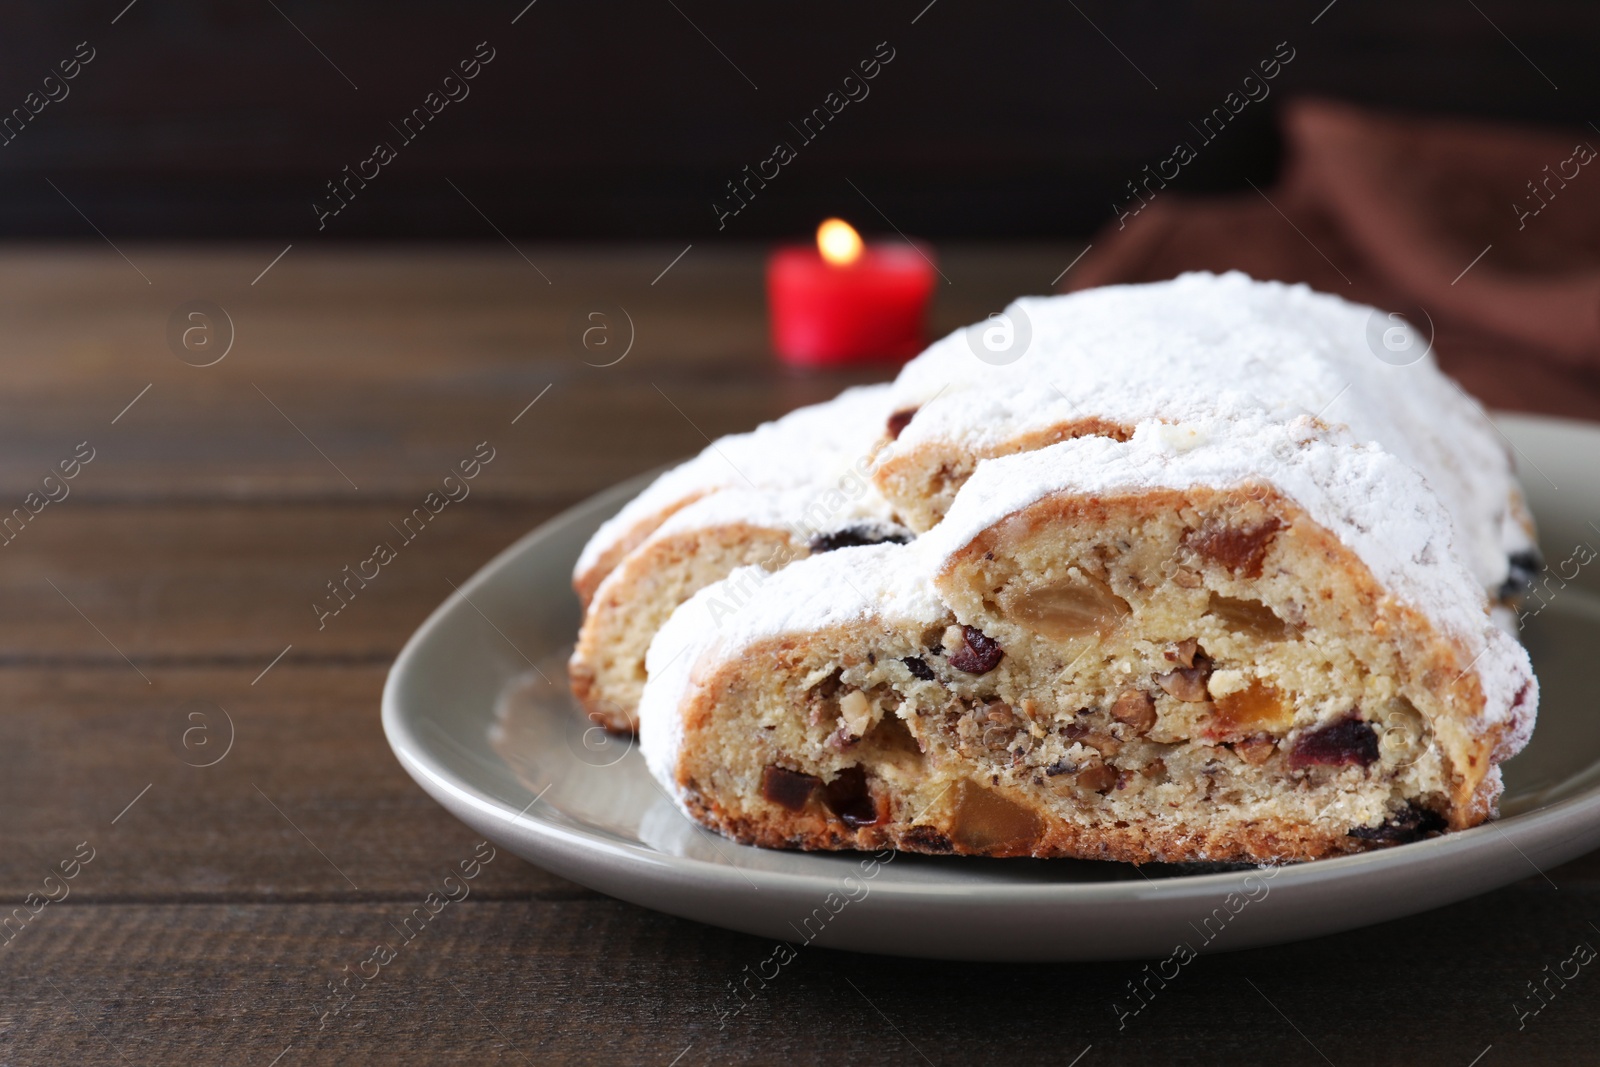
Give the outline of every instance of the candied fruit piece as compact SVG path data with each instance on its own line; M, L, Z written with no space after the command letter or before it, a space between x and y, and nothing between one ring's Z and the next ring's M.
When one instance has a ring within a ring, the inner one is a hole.
M1232 572L1252 579L1261 577L1265 556L1277 531L1285 526L1277 517L1270 517L1262 522L1247 526L1231 526L1224 523L1210 523L1185 535L1184 542L1204 558L1220 565Z
M1300 736L1290 753L1289 766L1296 769L1311 766L1339 766L1355 764L1365 766L1377 760L1379 755L1379 740L1371 725L1352 714L1335 722Z
M1116 629L1130 613L1130 606L1102 580L1080 572L1067 580L1022 591L1008 589L1001 597L1001 609L1031 630L1051 639L1066 640L1093 635L1104 637Z
M1146 733L1155 725L1157 718L1155 703L1153 697L1148 693L1136 688L1128 688L1121 693L1111 709L1111 716L1117 721L1127 725L1140 734Z
M791 811L799 811L804 808L817 788L822 784L818 777L769 764L763 771L761 781L762 796L768 801Z
M880 812L868 786L865 771L858 765L843 770L831 781L824 786L824 800L830 810L851 828L876 824L880 819Z
M1275 686L1252 679L1243 689L1214 698L1215 710L1212 722L1212 732L1217 735L1233 735L1282 732L1292 724L1294 708Z
M998 642L973 627L964 625L958 628L953 626L946 631L944 642L947 659L952 667L970 674L985 674L997 667L1004 654Z
M969 781L962 781L958 787L951 824L950 835L956 843L969 850L1030 849L1042 832L1042 822L1032 810L996 792Z
M921 657L905 657L901 662L905 665L912 676L920 680L931 681L936 679L933 671Z
M1234 598L1212 593L1205 613L1218 619L1229 632L1266 641L1279 641L1287 639L1291 634L1291 627L1265 604L1256 600Z

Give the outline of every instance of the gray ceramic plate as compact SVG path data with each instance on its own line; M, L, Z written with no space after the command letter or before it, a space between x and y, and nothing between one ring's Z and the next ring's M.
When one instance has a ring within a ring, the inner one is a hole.
M1543 689L1538 728L1529 749L1507 765L1502 820L1481 828L1387 850L1278 869L1197 871L1084 861L986 860L893 855L791 853L742 847L703 831L675 811L630 743L589 728L566 694L564 659L580 620L568 573L590 532L646 482L638 478L587 501L527 535L495 559L431 616L407 644L390 673L382 700L385 732L402 765L428 793L476 831L542 867L610 895L671 914L788 942L900 955L989 960L1050 960L1166 957L1181 943L1196 951L1222 951L1301 939L1417 913L1525 878L1600 845L1600 716L1595 710L1594 662L1600 639L1600 565L1546 594L1547 605L1525 630ZM1498 422L1514 447L1552 571L1580 544L1600 541L1600 426L1509 415Z

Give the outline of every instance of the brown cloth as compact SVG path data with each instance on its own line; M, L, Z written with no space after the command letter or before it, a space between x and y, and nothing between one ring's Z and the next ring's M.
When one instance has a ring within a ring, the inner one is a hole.
M1288 160L1276 187L1225 197L1188 197L1163 188L1149 171L1118 207L1119 217L1094 238L1092 252L1067 276L1066 288L1166 279L1187 270L1242 270L1258 278L1308 283L1315 288L1403 313L1425 333L1431 325L1439 362L1491 405L1600 419L1600 152L1600 131L1550 132L1458 120L1402 118L1326 101L1299 100L1282 111Z

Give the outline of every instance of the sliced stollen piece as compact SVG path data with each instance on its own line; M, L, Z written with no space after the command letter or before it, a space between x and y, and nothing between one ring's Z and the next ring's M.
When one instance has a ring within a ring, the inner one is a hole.
M574 570L573 586L585 608L605 576L673 513L700 498L730 488L765 490L824 484L854 469L867 470L880 445L881 430L887 416L888 385L850 387L833 400L799 409L748 432L721 437L692 459L664 473L595 532L581 553Z
M801 561L771 577L737 614L712 621L709 606L723 591L711 585L671 616L649 651L651 674L641 705L643 750L652 771L693 819L746 843L795 849L898 848L920 852L1159 861L1295 861L1350 852L1477 824L1494 814L1502 763L1527 743L1538 691L1524 649L1490 622L1483 589L1451 550L1449 516L1417 473L1381 449L1304 419L1289 427L1265 420L1214 419L1195 424L1140 426L1128 442L1086 438L980 464L941 526L910 544L848 549Z
M935 526L979 461L1090 434L1123 439L1143 420L1177 422L1266 408L1285 421L1301 414L1348 426L1358 441L1373 441L1422 473L1458 524L1457 548L1485 588L1509 598L1539 569L1529 516L1506 447L1479 405L1439 371L1427 341L1396 317L1297 285L1255 281L1236 272L1223 275L1192 273L1168 282L1104 287L1063 296L1020 299L1005 311L1010 332L984 323L950 335L907 364L893 385L884 451L874 479L906 523L919 532Z
M849 472L833 482L784 491L725 490L691 503L668 518L605 577L591 599L568 670L571 689L591 720L619 733L635 729L638 700L646 679L646 653L656 632L677 607L702 588L749 564L759 568L746 573L746 588L731 588L726 599L710 603L714 615L732 613L743 600L755 594L760 578L806 556L851 545L910 541L911 531L893 521L891 512L863 473Z

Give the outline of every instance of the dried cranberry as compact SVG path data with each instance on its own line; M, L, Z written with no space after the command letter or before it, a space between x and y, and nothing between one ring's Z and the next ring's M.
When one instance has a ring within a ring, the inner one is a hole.
M846 825L853 827L873 825L879 821L879 811L868 787L865 772L859 765L844 770L824 787L824 798L827 805Z
M808 542L809 551L814 555L843 548L887 543L908 544L913 538L911 531L896 524L877 522L863 522L846 526L830 533L814 535Z
M1004 653L998 642L972 627L963 625L961 629L962 641L958 648L947 650L947 658L951 666L964 672L982 675L992 670L1000 663Z
M804 808L817 788L822 784L820 779L811 775L770 765L764 768L761 781L762 796L768 801L792 811L799 811Z
M911 408L894 412L887 419L887 432L891 439L897 439L905 428L916 414L919 409Z
M1294 769L1317 765L1334 766L1357 764L1364 766L1375 762L1379 756L1379 740L1371 725L1352 714L1323 728L1302 735L1295 744L1289 756L1289 766Z
M906 657L901 661L907 668L911 675L917 679L931 681L936 679L933 671L921 657Z
M1393 815L1378 827L1360 827L1349 830L1347 836L1385 844L1399 844L1412 842L1445 830L1447 826L1446 820L1438 813L1412 803L1404 810Z

